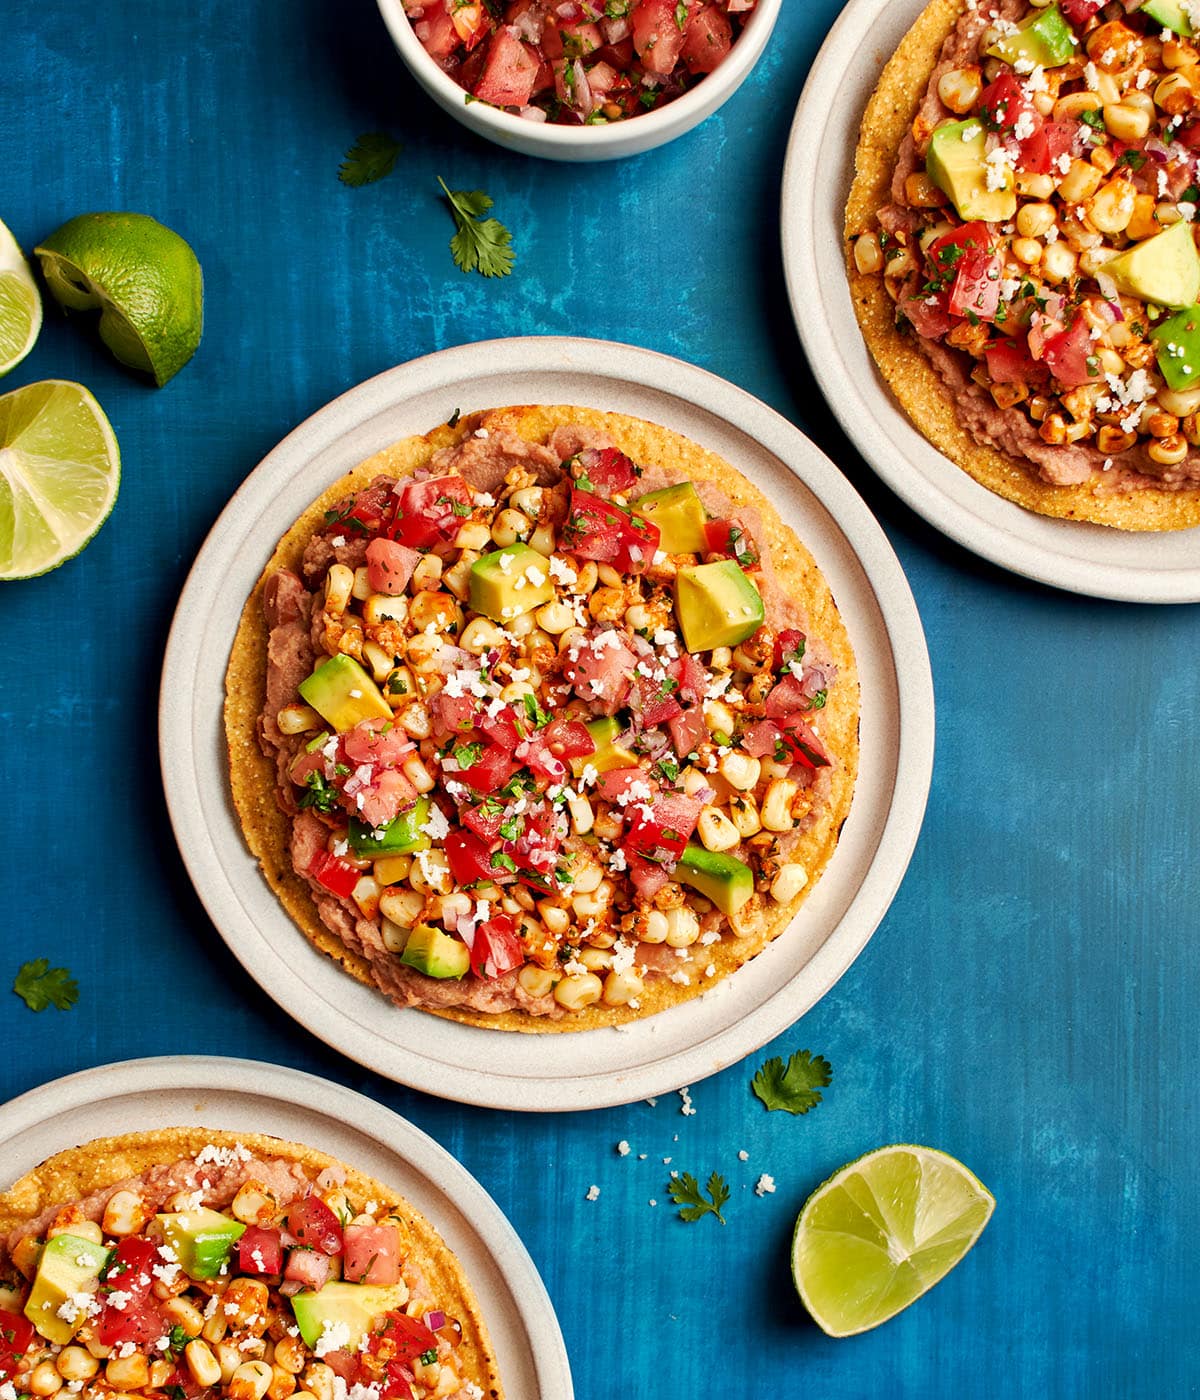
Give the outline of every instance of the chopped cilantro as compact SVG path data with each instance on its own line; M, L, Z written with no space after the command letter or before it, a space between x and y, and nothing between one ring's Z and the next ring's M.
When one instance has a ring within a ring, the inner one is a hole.
M299 806L303 809L311 809L328 814L336 810L340 793L319 770L314 770L307 775L304 781L304 789L299 798Z
M494 869L501 869L511 873L516 871L516 864L514 859L510 856L501 852L494 852L490 859L490 866Z
M24 1000L30 1011L39 1012L52 1005L59 1010L67 1010L78 1001L78 985L66 968L50 968L48 959L41 958L24 963L19 969L13 984L13 991Z
M1097 132L1102 132L1106 129L1103 114L1101 108L1093 108L1080 113L1079 120Z
M403 145L385 132L374 132L361 135L347 153L339 168L339 179L346 185L358 187L377 181L392 172Z
M696 1178L690 1173L683 1173L670 1179L667 1189L674 1203L682 1207L679 1213L681 1219L689 1223L695 1222L707 1214L713 1214L723 1226L726 1222L721 1209L730 1200L730 1191L724 1179L719 1173L712 1172L707 1183L708 1200L702 1193Z
M1145 165L1147 157L1141 152L1133 149L1129 149L1121 153L1117 161L1117 167L1124 165L1135 171L1139 170Z
M783 1110L795 1115L805 1114L823 1100L820 1090L831 1083L832 1071L829 1062L821 1056L814 1057L808 1050L800 1050L791 1055L786 1066L780 1057L769 1058L760 1068L753 1078L751 1086L754 1093L764 1104L768 1110Z
M478 762L482 755L483 749L482 743L475 742L455 746L452 752L452 756L462 769L468 769Z
M810 701L809 708L812 712L824 708L827 702L827 690L824 689L817 691Z
M438 1351L436 1347L428 1349L426 1352L420 1354L419 1359L422 1365L429 1366L438 1360Z
M493 200L484 192L451 190L439 176L438 181L447 197L458 231L450 243L456 265L464 272L476 271L487 277L503 277L511 273L515 259L509 230L495 218L482 218L493 206Z

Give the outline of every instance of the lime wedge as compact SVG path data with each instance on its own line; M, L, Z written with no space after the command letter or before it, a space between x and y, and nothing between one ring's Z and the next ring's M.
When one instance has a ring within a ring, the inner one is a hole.
M42 302L30 268L17 242L7 227L0 221L0 376L8 373L29 353L37 339L42 323Z
M121 363L152 375L160 388L186 364L200 344L203 324L202 272L193 250L183 238L148 215L116 212L87 214L71 219L35 248L49 290L64 309L74 311L100 309L99 336Z
M895 1316L941 1280L969 1252L989 1220L996 1202L990 1192L962 1163L938 1150L912 1145L891 1145L876 1150L842 1168L811 1195L799 1216L793 1240L792 1273L800 1297L819 1326L832 1337L850 1336L875 1327Z
M92 394L84 386L69 381L51 380L28 385L0 397L0 580L26 578L52 570L79 552L99 529L113 508L119 486L119 448L110 423Z

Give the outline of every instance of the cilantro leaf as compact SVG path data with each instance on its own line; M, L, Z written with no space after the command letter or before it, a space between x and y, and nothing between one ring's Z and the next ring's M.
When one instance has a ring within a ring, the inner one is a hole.
M374 132L360 135L339 166L339 178L346 186L359 187L380 180L391 172L403 145L385 132Z
M774 1057L764 1063L752 1079L752 1089L769 1110L783 1110L796 1115L805 1114L823 1100L819 1090L831 1084L832 1072L829 1062L821 1056L813 1057L808 1050L800 1050L790 1056L786 1068L780 1058Z
M683 1173L670 1179L667 1189L674 1203L680 1206L680 1218L689 1223L699 1220L703 1215L712 1213L723 1226L726 1222L721 1210L730 1198L730 1191L723 1177L717 1171L710 1175L706 1188L709 1199L705 1199L695 1177L689 1173Z
M509 230L495 218L480 219L493 205L492 199L482 191L452 191L439 176L438 182L447 196L458 231L450 243L456 265L464 272L478 271L485 277L507 276L511 272L515 259Z
M50 968L48 959L41 958L24 963L20 968L13 984L13 991L24 1000L31 1011L39 1012L52 1005L59 1010L67 1010L77 1002L79 993L77 983L66 968Z

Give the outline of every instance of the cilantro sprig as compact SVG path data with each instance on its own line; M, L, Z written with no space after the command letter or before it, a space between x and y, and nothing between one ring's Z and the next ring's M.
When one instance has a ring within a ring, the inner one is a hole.
M486 277L503 277L511 273L515 260L510 231L496 218L482 218L493 206L493 200L483 191L451 190L439 175L438 181L448 200L458 230L450 244L456 265L464 272L477 272Z
M776 1057L767 1060L753 1077L751 1088L768 1110L782 1110L795 1115L805 1114L822 1101L821 1089L830 1085L833 1072L828 1061L820 1056L813 1056L809 1050L800 1050L791 1055L785 1068L782 1058Z
M78 984L66 968L50 968L48 959L41 958L24 963L19 969L13 984L13 991L24 1000L30 1011L41 1012L51 1005L60 1010L68 1010L77 1002L79 994Z
M403 147L400 142L385 132L373 132L360 135L353 146L348 150L339 168L338 175L341 182L349 186L358 187L380 180L391 172Z
M695 1176L686 1172L671 1178L668 1184L668 1191L674 1203L681 1207L679 1214L681 1219L689 1223L695 1222L707 1214L713 1214L723 1226L726 1222L721 1208L730 1200L730 1190L724 1178L716 1171L711 1174L706 1185L707 1197L703 1194Z

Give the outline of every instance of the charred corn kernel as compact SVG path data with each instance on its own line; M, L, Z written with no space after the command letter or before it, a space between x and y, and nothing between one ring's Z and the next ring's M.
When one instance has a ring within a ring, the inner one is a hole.
M507 622L506 629L510 636L520 639L529 636L536 628L536 621L532 613L525 613Z
M1049 173L1043 174L1025 172L1017 172L1015 179L1016 192L1023 197L1039 200L1049 199L1054 194L1054 179Z
M269 1290L266 1284L257 1279L237 1278L230 1283L223 1296L222 1308L235 1330L247 1330L259 1336L265 1330L268 1322Z
M279 710L276 717L277 726L284 735L292 735L316 731L322 727L322 722L318 714L309 706L297 703L286 706ZM107 1233L111 1234L116 1233L108 1229Z
M86 1381L96 1375L99 1369L99 1361L84 1348L77 1345L70 1345L63 1348L55 1359L56 1368L65 1381Z
M1084 160L1074 159L1066 173L1058 183L1058 195L1065 203L1077 204L1089 198L1097 189L1103 178L1102 173Z
M593 807L587 795L577 795L567 798L567 804L573 831L578 836L586 835L592 830L595 824L595 816Z
M594 892L581 894L577 893L572 896L571 903L575 914L582 920L601 918L611 904L615 890L611 881L602 879Z
M1157 225L1162 226L1168 226L1180 222L1182 215L1177 205L1170 202L1163 202L1156 205L1154 217Z
M971 111L979 100L982 91L981 70L977 65L962 68L950 69L942 75L938 82L937 89L939 98L950 111L958 115L964 115Z
M24 1384L32 1395L40 1397L48 1397L60 1390L64 1383L63 1378L52 1361L46 1360L35 1366Z
M465 892L452 890L448 894L435 896L428 901L427 921L440 922L447 931L454 931L461 919L470 915L474 906L471 896Z
M577 955L578 961L591 972L604 972L611 968L613 959L610 950L593 947L587 947L581 949Z
M161 1314L168 1320L171 1326L180 1326L188 1336L199 1337L205 1320L199 1309L185 1297L175 1297L161 1306Z
M1145 424L1145 428L1153 437L1161 439L1167 438L1177 435L1180 426L1179 419L1176 415L1163 411L1154 411L1149 416Z
M651 624L651 613L644 603L637 603L625 609L624 622L627 628L632 631L647 631Z
M554 999L568 1011L578 1011L596 1003L601 998L603 991L603 984L600 978L592 972L572 974L561 979L554 988L553 993Z
M531 677L530 679L511 683L503 688L500 693L500 699L508 703L519 703L528 695L536 698L540 677Z
M1153 119L1156 113L1153 95L1147 91L1138 89L1131 89L1124 93L1121 100L1122 104L1145 112Z
M1136 106L1123 102L1105 105L1103 112L1105 127L1109 134L1118 140L1132 143L1144 140L1148 134L1150 125L1150 114Z
M1028 410L1031 419L1036 422L1040 422L1044 420L1050 408L1050 400L1044 396L1038 395L1030 399Z
M363 643L362 651L363 661L369 668L373 678L377 682L383 682L392 670L394 663L392 654L376 642L368 640Z
M442 850L435 849L419 853L415 858L409 876L409 883L413 889L423 893L448 893L453 885L448 859Z
M105 1369L105 1383L113 1389L124 1392L141 1390L149 1384L149 1362L144 1354L136 1352L128 1357L113 1357L108 1360Z
M435 786L435 780L419 755L413 754L406 758L401 765L401 769L420 795L432 791Z
M1189 413L1183 420L1181 426L1183 435L1188 443L1194 447L1200 447L1200 417L1195 413Z
M211 1316L206 1318L200 1334L201 1339L210 1344L215 1344L223 1341L228 1331L228 1320L221 1308L217 1307Z
M1106 456L1113 456L1125 451L1134 446L1137 439L1134 433L1126 432L1108 425L1100 426L1097 434L1096 449Z
M383 916L381 922L381 936L385 949L389 952L397 954L402 953L407 945L410 934L410 928L399 925Z
M989 392L997 406L1003 409L1008 409L1024 401L1028 396L1028 387L1022 383L997 383L989 386Z
M1039 241L1029 238L1016 238L1011 246L1014 257L1025 266L1032 267L1039 262L1043 254L1043 246Z
M271 1380L266 1392L266 1400L286 1400L296 1391L297 1385L295 1374L273 1362L271 1366Z
M112 1348L102 1345L86 1323L77 1335L77 1340L81 1341L91 1355L99 1360L106 1360L111 1354ZM184 1277L184 1287L189 1286L190 1281Z
M710 700L704 703L703 710L706 725L710 732L732 735L735 721L732 711L722 702Z
M333 1400L335 1385L335 1374L329 1366L323 1363L313 1363L303 1372L302 1379L308 1391L314 1395L317 1400Z
M1147 447L1147 454L1155 462L1161 465L1175 465L1183 461L1188 452L1188 443L1182 435L1175 434L1168 437L1152 440Z
M222 1379L221 1368L209 1345L204 1340L193 1340L184 1348L184 1360L190 1374L197 1385L207 1388L216 1387Z
M684 948L692 946L698 940L700 933L699 921L695 911L685 904L666 912L667 929L666 942L669 947Z
M730 801L730 818L742 839L746 839L757 834L762 828L757 806L752 796L745 794L733 797Z
M1080 254L1079 263L1080 270L1085 276L1094 277L1103 265L1114 257L1118 255L1116 249L1104 247L1094 247L1086 250Z
M1096 73L1096 80L1094 84L1088 86L1098 95L1105 106L1112 105L1119 102L1121 94L1121 89L1117 81L1110 73L1100 70ZM1097 147L1096 150L1107 150L1103 147ZM1111 156L1114 161L1116 156Z
M718 771L729 785L739 791L749 791L755 787L761 774L761 761L743 752L730 752L719 760Z
M406 597L374 593L363 602L362 613L364 621L369 627L378 627L389 621L404 622L409 615L410 603Z
M365 565L354 569L354 580L352 588L352 597L358 601L364 601L375 590L371 587L369 570Z
M454 540L455 547L461 550L481 551L485 550L491 538L491 532L486 522L470 520L465 522L459 527Z
M1061 240L1047 247L1043 255L1041 267L1042 274L1045 279L1056 284L1069 280L1075 273L1078 262L1078 254Z
M254 1180L248 1180L241 1187L235 1196L230 1206L231 1212L237 1220L249 1225L267 1222L277 1211L277 1202L266 1190L262 1183Z
M791 803L798 789L797 784L790 779L776 779L770 783L764 796L760 815L763 826L769 831L782 832L791 830L794 824L790 810Z
M1117 158L1108 146L1096 146L1089 153L1088 158L1091 164L1104 173L1109 173L1116 167Z
M439 590L443 568L443 561L436 554L426 554L421 557L414 569L409 581L409 591L414 597L422 592Z
M701 790L709 787L708 774L695 767L688 767L683 774L683 787L686 795L693 796Z
M644 984L640 976L631 970L611 971L604 980L602 998L606 1006L626 1006L641 996L644 990Z
M535 616L538 626L551 635L558 636L570 629L575 623L574 614L567 605L559 601L554 601L544 605L536 611Z
M1162 42L1161 54L1163 66L1169 69L1175 69L1189 67L1200 61L1200 55L1192 45L1177 37L1173 37Z
M599 622L616 622L623 618L626 606L624 590L619 587L605 585L599 587L593 592L588 601L588 612L593 619Z
M1181 115L1190 110L1195 104L1195 93L1187 77L1182 72L1172 72L1160 81L1154 89L1153 97L1155 105L1170 115Z
M11 1255L14 1266L20 1273L27 1277L32 1277L36 1269L41 1247L40 1242L32 1236L25 1236L13 1249Z
M380 887L372 875L363 875L356 884L352 892L352 897L365 919L372 920L377 916L379 908Z
M600 840L613 841L617 840L622 831L622 820L610 810L601 810L595 813L593 830Z
M656 909L639 914L635 926L636 937L641 941L650 944L660 944L665 942L669 929L666 913Z
M441 640L434 635L419 633L408 639L405 645L405 652L407 660L412 669L419 674L425 674L437 670L437 663L442 647Z
M1135 199L1132 217L1126 229L1126 233L1129 238L1136 241L1144 240L1160 230L1155 218L1156 203L1152 195L1140 193Z
M140 1197L132 1190L122 1190L113 1194L106 1204L102 1219L103 1234L119 1238L138 1234L149 1220L149 1215Z
M1056 100L1053 109L1053 118L1057 121L1080 121L1084 113L1101 108L1103 104L1099 95L1088 90L1069 94Z
M893 246L888 249L885 258L885 272L888 277L902 278L916 270L916 263L910 249L904 246Z
M462 628L465 619L461 608L453 598L444 592L422 591L413 598L409 610L409 618L412 626L422 632L433 631L439 634L456 633Z
M443 572L442 584L461 602L465 602L469 595L471 569L475 561L482 556L474 550L465 550L458 561L448 569ZM486 532L487 526L482 527Z
M384 889L380 896L379 906L381 914L393 923L405 929L411 928L420 918L425 902L422 894L412 889Z
M410 704L400 712L399 721L400 726L409 737L417 739L428 738L432 731L432 724L428 709L421 701Z
M878 236L873 233L866 233L859 236L854 243L854 259L857 270L863 275L873 275L881 271L883 266L883 255Z
M1025 238L1041 238L1054 226L1057 217L1055 208L1051 204L1042 202L1033 202L1021 206L1017 214L1016 223L1018 233Z
M506 640L500 628L485 618L474 618L466 627L458 643L463 649L474 655L481 655L487 651L498 649L503 646Z
M770 891L772 896L778 903L785 904L789 903L798 896L808 882L808 873L804 866L793 862L780 867L771 884Z
M924 171L916 171L908 176L905 181L905 201L911 206L922 208L935 208L944 207L948 202L947 196L943 192Z
M1088 205L1088 216L1096 229L1105 234L1116 234L1124 231L1133 216L1136 192L1128 179L1118 178L1109 181L1099 189Z
M531 520L520 511L508 508L499 511L492 524L491 537L495 544L503 548L510 546L523 539L531 527Z
M728 850L739 844L741 838L735 826L721 810L713 806L707 806L701 810L697 824L699 837L706 849L716 852Z
M518 983L528 996L535 998L541 998L551 993L557 980L556 974L550 970L539 967L533 964L526 964L518 974Z
M588 595L596 586L599 579L598 565L594 561L586 560L580 568L572 563L571 567L577 567L577 579L571 591L581 595Z
M669 881L658 890L654 897L654 902L656 909L669 914L672 910L682 907L685 902L686 898L683 888L678 882Z
M1157 394L1158 402L1166 412L1181 418L1194 413L1200 408L1200 386L1191 389L1174 391L1166 388L1160 389Z
M566 933L570 923L570 917L566 908L561 905L553 904L549 900L540 902L538 909L539 917L551 933L558 935Z
M416 698L417 692L415 678L411 670L405 666L398 666L389 670L383 682L383 689L385 697L393 709L402 709Z
M332 564L327 572L324 610L330 617L337 617L344 613L351 598L355 580L354 572L346 566L339 563Z
M1102 71L1114 73L1131 66L1139 58L1141 50L1141 40L1133 30L1119 20L1112 20L1101 24L1088 35L1086 49L1089 57Z
M149 1389L152 1391L162 1389L174 1374L176 1369L174 1363L159 1356L150 1363Z
M273 1379L272 1367L263 1361L255 1360L246 1362L238 1366L227 1385L227 1400L264 1400Z
M1052 445L1061 445L1066 442L1066 421L1061 414L1053 413L1047 416L1039 428L1039 434L1044 441Z
M534 486L524 488L514 491L510 499L511 506L531 519L535 519L541 511L544 493L541 487Z

